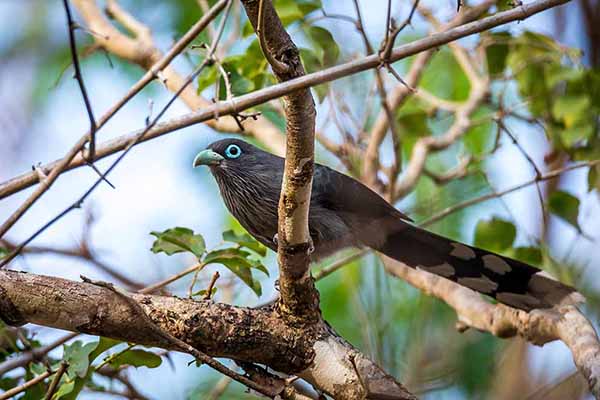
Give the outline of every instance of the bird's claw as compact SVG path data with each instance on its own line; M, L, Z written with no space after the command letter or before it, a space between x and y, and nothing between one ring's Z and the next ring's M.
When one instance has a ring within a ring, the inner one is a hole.
M277 233L273 236L272 240L275 245L278 245L278 233Z

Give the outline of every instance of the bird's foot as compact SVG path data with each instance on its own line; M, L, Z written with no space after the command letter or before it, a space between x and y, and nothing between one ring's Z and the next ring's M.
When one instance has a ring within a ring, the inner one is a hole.
M278 243L278 234L277 233L273 236L272 240L273 242L277 247Z
M309 246L307 252L307 254L311 255L315 250L314 243L312 239L313 238L309 236L308 241Z

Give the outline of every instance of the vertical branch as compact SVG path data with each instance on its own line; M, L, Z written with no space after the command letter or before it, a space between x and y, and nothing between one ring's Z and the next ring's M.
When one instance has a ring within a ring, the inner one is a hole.
M285 315L314 318L318 318L318 296L309 273L310 254L312 247L308 226L308 220L314 163L314 136L316 112L314 102L309 89L300 89L285 96L286 131L287 135L285 168L279 205L278 254L280 269L280 277L279 281L281 294L280 308ZM270 63L277 79L281 82L305 75L298 50L283 26L270 0L242 0L244 7L257 35L266 58ZM264 26L269 29L260 29Z

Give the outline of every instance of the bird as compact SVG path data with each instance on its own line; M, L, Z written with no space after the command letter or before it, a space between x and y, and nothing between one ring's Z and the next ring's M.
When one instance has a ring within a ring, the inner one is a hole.
M342 249L350 247L370 248L412 268L421 269L457 283L512 307L527 311L583 302L583 298L574 288L558 281L539 269L520 261L435 234L413 224L412 220L367 186L353 178L321 164L315 163L308 219L310 237L313 247L311 262L318 261ZM193 167L208 166L215 179L227 209L253 237L268 248L277 251L278 209L285 159L265 151L241 139L229 138L213 142L194 157Z

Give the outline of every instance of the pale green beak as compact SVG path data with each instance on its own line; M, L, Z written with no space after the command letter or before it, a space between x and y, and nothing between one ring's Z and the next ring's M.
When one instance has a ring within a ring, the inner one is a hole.
M224 157L217 153L209 149L207 149L200 152L195 158L193 162L193 168L203 165L211 166L220 164L224 159Z

